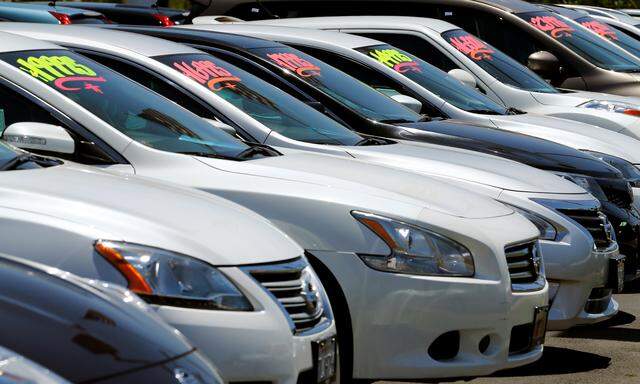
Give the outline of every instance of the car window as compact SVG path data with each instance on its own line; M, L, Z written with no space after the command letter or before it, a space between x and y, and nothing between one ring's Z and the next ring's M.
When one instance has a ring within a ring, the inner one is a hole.
M242 69L209 54L183 54L154 57L159 61L192 79L248 114L269 128L289 138L306 142L322 144L353 145L361 141L362 137L278 88Z
M167 99L96 62L68 50L39 50L2 53L0 59L10 64L69 98L124 134L145 145L161 150L179 153L189 153L212 156L235 157L248 148L246 144L211 126L206 121Z
M600 68L621 72L640 72L640 59L630 54L617 46L606 41L593 34L571 21L560 17L560 16L548 11L541 11L516 14L521 18L537 29L543 32L548 36Z
M359 48L358 51L374 59L434 93L451 104L466 111L479 113L498 114L506 114L505 109L477 91L463 84L440 70L408 52L387 44Z
M503 83L525 90L534 92L555 93L559 92L536 74L508 56L480 39L461 29L457 29L442 33L443 39L495 78Z
M640 57L640 41L637 40L625 33L617 30L613 28L609 25L601 21L595 19L589 16L585 16L574 20L586 28L587 28L633 54Z
M376 121L393 122L415 122L420 120L421 116L356 79L328 64L297 49L289 47L252 48L251 50L256 55L278 66L291 75L295 76L328 95L363 116Z

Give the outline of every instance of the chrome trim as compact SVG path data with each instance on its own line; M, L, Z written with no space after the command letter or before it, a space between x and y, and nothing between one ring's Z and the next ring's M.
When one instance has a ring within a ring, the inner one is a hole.
M533 243L531 259L533 270L537 275L535 281L524 283L511 283L512 292L518 293L519 292L529 292L541 290L545 287L546 281L544 265L539 242L537 239L531 239L529 240L510 244L504 247L505 260L507 263L510 281L515 275L523 275L521 276L515 276L519 278L524 277L533 277L531 272L520 272L512 274L509 269L516 263L509 263L507 255L507 249L525 245L529 245ZM519 264L523 262L515 262Z

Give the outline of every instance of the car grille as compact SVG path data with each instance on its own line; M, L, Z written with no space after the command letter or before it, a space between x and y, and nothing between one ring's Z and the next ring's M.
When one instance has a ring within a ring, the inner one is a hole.
M537 283L540 276L540 265L541 261L539 258L537 242L534 241L506 247L505 254L513 290L523 290L522 286Z
M564 209L559 209L559 211L573 220L585 228L590 233L594 240L596 248L600 250L609 248L615 240L613 229L606 216L597 210L586 210Z
M297 259L290 262L249 267L243 268L268 291L279 304L293 324L296 333L301 333L312 329L326 318L321 294L310 274L307 262L303 259Z

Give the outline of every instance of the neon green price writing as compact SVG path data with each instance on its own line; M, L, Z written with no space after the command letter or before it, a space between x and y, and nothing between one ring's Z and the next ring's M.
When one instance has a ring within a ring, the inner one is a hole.
M421 72L418 64L410 57L404 54L397 50L393 49L388 49L380 50L376 49L369 52L371 56L380 62L400 73L404 73L410 71Z
M60 78L64 78L70 76L98 76L91 68L84 65L78 64L73 58L66 56L48 56L32 57L34 56L23 59L18 59L17 62L20 65L20 69L26 72L44 82L50 82Z

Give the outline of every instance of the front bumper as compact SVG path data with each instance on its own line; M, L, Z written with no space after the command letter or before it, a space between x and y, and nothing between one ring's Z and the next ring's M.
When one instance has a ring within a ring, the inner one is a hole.
M299 375L313 369L312 342L324 340L336 335L334 322L316 332L307 332L303 335L293 335L289 321L275 300L247 274L236 267L218 268L237 284L256 308L251 312L217 311L192 309L161 306L156 308L159 315L166 321L179 330L206 356L218 367L225 382L267 382L275 384L296 384Z
M541 357L543 347L539 346L521 353L510 355L509 350L512 330L517 326L532 323L535 308L547 305L547 286L537 291L513 293L508 282L504 280L488 280L476 278L431 277L379 272L367 267L356 254L343 252L309 251L328 267L340 283L348 304L353 328L354 362L354 377L361 379L419 379L486 375L501 370L534 362ZM430 348L438 338L450 332L459 332L459 346L454 357L440 360L433 357ZM488 345L482 342L488 338Z

